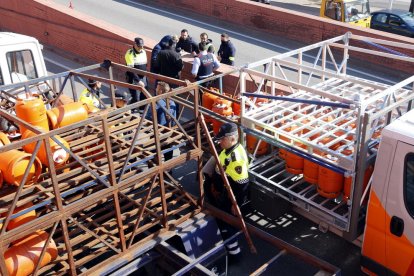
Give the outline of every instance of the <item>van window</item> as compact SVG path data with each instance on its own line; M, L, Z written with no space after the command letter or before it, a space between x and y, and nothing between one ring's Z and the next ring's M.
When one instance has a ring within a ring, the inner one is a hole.
M34 61L32 52L29 50L21 50L23 51L7 52L6 56L11 76L12 83L16 83L26 81L32 79L34 79L38 77Z
M409 213L413 218L414 216L414 153L408 153L405 159L404 178L404 199L406 207Z

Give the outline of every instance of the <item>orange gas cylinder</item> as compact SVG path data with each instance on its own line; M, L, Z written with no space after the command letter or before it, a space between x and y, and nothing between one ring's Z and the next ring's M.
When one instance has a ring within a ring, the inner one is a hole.
M223 105L227 106L232 107L233 102L229 100L223 98L217 97L214 102L213 106L218 105L223 106Z
M319 165L313 162L306 159L304 159L304 163L303 174L305 181L311 184L317 184L318 182Z
M225 117L229 117L233 114L231 106L230 106L223 104L215 104L212 109L212 111L216 113ZM221 126L223 123L217 120L213 120L213 131L215 135L217 135Z
M69 158L70 154L60 147L53 139L49 139L52 154L52 158L56 165L60 165L65 163ZM37 156L42 164L47 166L48 164L47 154L46 147L43 141L39 150ZM36 142L27 144L22 147L28 153L33 153L35 149ZM30 130L26 130L22 136L22 140L27 138L36 136L36 134ZM67 148L70 149L69 144L64 139L57 135L53 136Z
M26 99L17 99L15 109L17 117L27 122L32 125L43 129L47 131L49 128L46 112L46 108L43 100L39 97L31 97ZM19 125L21 135L27 129L23 125Z
M289 151L287 151L285 157L286 165L285 163L286 170L290 173L295 174L299 174L303 173L304 165L304 158ZM299 145L300 147L305 148L307 147L304 145Z
M343 192L344 198L345 200L350 199L351 190L352 184L352 177L345 177L344 182L344 187ZM363 186L363 190L365 190L367 186L372 174L374 170L374 168L373 166L369 166L365 171L364 176Z
M85 105L86 111L87 109L88 114L91 114L99 112L101 109L91 105Z
M286 159L287 151L283 149L280 148L279 151L279 157L283 159ZM294 130L299 127L297 125L293 125L283 130L287 131L285 132L289 132ZM281 140L285 141L289 143L291 140L288 138L284 136L279 136L280 140Z
M26 223L35 219L36 217L36 210L32 210L15 218L10 220L7 226L7 230L11 230L16 228ZM33 206L34 205L30 202L27 203L19 207L16 207L13 213L14 214L29 208ZM5 212L2 216L4 217L6 216Z
M10 144L10 141L8 137L5 133L1 132L0 133L0 147L5 145Z
M48 238L49 234L44 231L39 230L31 234L26 237L6 250L4 257L6 265L9 275L18 276L26 276L31 274L34 270L41 254L42 250L45 245ZM52 238L48 245L45 253L40 263L40 267L44 266L56 259L58 253L57 248L55 243Z
M3 173L4 181L12 185L19 186L23 178L24 173L29 163L31 156L30 154L17 150L13 149L2 153L0 153L0 169ZM34 162L30 168L27 180L25 185L30 185L36 182L40 175L42 167L41 163L38 158L35 158Z
M59 106L60 106L67 104L72 103L75 101L70 97L66 95L62 94L61 94L58 99L57 101L58 101L56 105Z
M47 117L51 128L54 129L72 124L86 119L88 118L88 108L83 103L79 102L75 102L60 106L59 106L47 111Z
M204 92L202 96L202 106L206 108L207 109L212 110L215 100L220 96L218 96L208 92ZM212 121L212 118L209 116L205 116L205 121L209 123L213 122Z
M255 136L247 134L246 137L247 150L248 152L253 154L256 148L257 144L260 140L260 144L256 152L256 156L267 154L269 150L269 144L262 140L257 139ZM261 131L262 130L259 126L255 128Z
M327 198L335 198L339 196L343 188L344 180L344 176L341 174L321 166L319 166L318 175L318 181L317 190L320 195Z
M234 115L239 116L240 116L241 111L241 107L240 103L236 102L235 103L234 101L232 106Z
M319 165L313 162L306 159L304 159L304 164L303 175L306 182L313 184L317 184L318 180L319 169ZM312 136L308 139L311 141L319 137L319 134L316 134ZM315 149L314 154L320 155L321 153ZM303 133L306 133L310 131L306 129L304 129Z
M263 98L256 98L255 104L259 107L269 102L269 99ZM250 99L253 100L254 100L254 98Z

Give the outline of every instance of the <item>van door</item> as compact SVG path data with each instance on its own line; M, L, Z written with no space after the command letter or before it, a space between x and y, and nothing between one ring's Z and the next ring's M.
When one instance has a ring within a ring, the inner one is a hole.
M387 193L386 212L386 267L390 270L401 275L414 275L414 146L400 141L397 144L396 151L390 175Z

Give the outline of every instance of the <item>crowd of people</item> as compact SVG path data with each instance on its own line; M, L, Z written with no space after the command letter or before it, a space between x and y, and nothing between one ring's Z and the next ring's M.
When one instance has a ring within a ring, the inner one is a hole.
M200 34L200 42L196 43L186 29L182 29L180 37L173 35L165 35L153 49L150 62L150 71L170 78L180 79L182 70L184 66L181 56L189 52L194 58L191 73L195 81L199 81L202 86L207 87L212 85L210 77L214 75L214 71L222 64L234 65L236 50L227 33L221 33L221 45L217 51L212 41L205 32ZM248 159L245 150L239 142L237 125L227 123L222 125L218 134L215 138L219 143L222 150L219 156L219 162L223 167L235 196L238 205L242 205L246 199L249 180L248 175ZM229 199L228 193L218 171L216 162L212 157L203 169L206 198L212 205L228 213L236 214L234 207ZM170 98L157 100L155 112L158 125L170 127L175 125L178 112L178 105ZM127 50L125 57L125 62L128 67L146 71L148 63L147 54L144 48L145 43L142 38L136 37L134 41L133 47ZM101 93L101 82L89 79L88 86L80 95L80 101L97 108L102 108L102 103L99 97ZM149 82L146 76L129 70L126 74L126 82L145 88L147 91L151 91ZM229 260L236 262L240 259L240 249L237 238L233 238L226 244ZM158 79L153 85L155 89L154 96L163 95L177 86ZM228 239L237 233L236 229L224 222L217 221L224 240ZM129 89L130 96L129 104L133 104L146 98L145 94L135 89ZM168 144L161 147L165 162L173 158L173 151ZM155 116L150 108L145 116L151 121ZM134 108L132 112L142 112Z
M209 86L213 84L207 81L203 83L203 80L214 75L214 71L222 64L234 65L236 50L227 33L221 34L221 43L217 53L212 41L208 36L208 34L204 32L200 34L200 40L198 44L189 34L188 29L182 29L179 37L176 35L165 35L153 49L151 55L150 72L177 79L181 79L181 72L184 66L181 56L188 53L194 57L193 66L191 72L195 81L199 81L202 86ZM147 66L147 60L144 46L144 42L142 38L135 38L133 47L126 52L125 59L126 65L135 69L146 70ZM149 84L145 77L128 71L126 78L128 83L138 85L144 87L148 90ZM134 103L145 98L144 94L130 88L131 99L130 104ZM170 84L171 88L176 88L175 84ZM153 87L157 87L157 82L155 82Z

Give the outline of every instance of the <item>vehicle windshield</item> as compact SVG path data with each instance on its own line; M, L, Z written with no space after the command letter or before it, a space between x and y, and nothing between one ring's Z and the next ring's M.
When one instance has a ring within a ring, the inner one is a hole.
M401 15L401 17L404 21L407 24L411 26L414 26L414 14L412 13L407 13L403 15Z
M368 17L370 14L369 5L369 1L367 0L357 0L353 1L347 2L345 4L345 18L346 22L355 21L364 18Z

